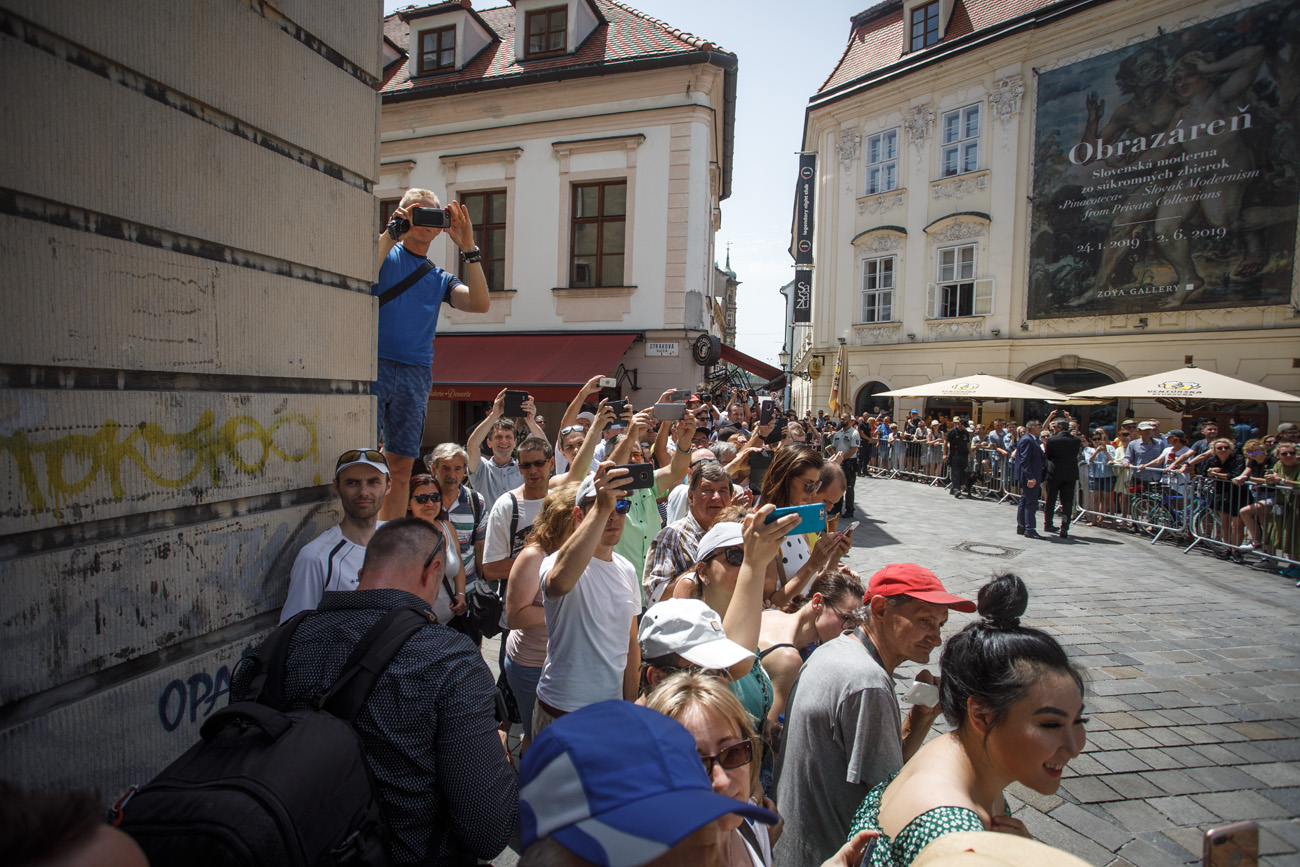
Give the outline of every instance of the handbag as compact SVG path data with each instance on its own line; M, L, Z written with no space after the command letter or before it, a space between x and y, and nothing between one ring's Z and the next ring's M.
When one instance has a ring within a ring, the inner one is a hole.
M467 594L467 616L473 626L486 638L495 637L502 632L501 621L504 614L504 601L498 593L490 587L486 580L479 579Z

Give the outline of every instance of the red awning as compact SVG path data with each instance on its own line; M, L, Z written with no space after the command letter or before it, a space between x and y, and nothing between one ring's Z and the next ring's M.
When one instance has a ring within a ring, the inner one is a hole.
M527 390L536 401L572 401L577 388L583 386L596 373L612 371L638 334L632 333L578 333L574 334L440 334L434 344L432 400L493 400L503 387Z
M774 380L783 375L783 371L775 367L750 356L724 343L721 347L721 360L728 362L746 371L769 381Z

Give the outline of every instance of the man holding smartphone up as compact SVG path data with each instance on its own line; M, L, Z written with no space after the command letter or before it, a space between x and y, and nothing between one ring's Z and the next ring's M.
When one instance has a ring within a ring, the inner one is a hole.
M433 192L412 187L404 195L389 224L378 238L378 278L371 291L379 300L377 380L371 384L371 393L377 397L377 428L391 472L392 488L379 519L389 521L405 514L410 474L414 459L419 455L432 377L433 346L441 304L446 303L466 312L485 313L490 305L487 284L468 211L455 201L444 210ZM445 230L459 249L468 283L429 262L427 256L432 241Z

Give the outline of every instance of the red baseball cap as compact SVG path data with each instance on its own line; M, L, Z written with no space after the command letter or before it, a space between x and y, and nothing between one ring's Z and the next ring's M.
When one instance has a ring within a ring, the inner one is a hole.
M892 596L904 594L934 604L944 605L962 612L975 612L977 607L975 603L947 592L938 578L932 571L913 563L898 563L888 565L876 572L870 579L864 601L868 603L873 596Z

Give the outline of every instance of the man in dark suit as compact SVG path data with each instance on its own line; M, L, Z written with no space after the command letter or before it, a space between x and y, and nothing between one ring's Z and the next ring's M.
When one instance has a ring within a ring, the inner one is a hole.
M952 425L945 435L944 452L949 471L950 493L959 500L962 490L971 497L971 481L968 477L967 471L970 449L970 434L966 427L964 418L958 416L953 419Z
M1026 434L1017 443L1013 467L1013 479L1022 488L1017 510L1017 533L1030 538L1041 538L1036 529L1037 520L1036 516L1041 482L1044 476L1044 453L1039 443L1040 421L1031 420L1026 423Z
M1058 419L1051 422L1052 435L1045 444L1044 451L1046 465L1045 500L1044 511L1045 515L1044 528L1046 532L1057 532L1057 528L1052 525L1058 495L1064 512L1058 536L1063 539L1067 539L1075 500L1075 492L1079 477L1078 459L1083 444L1081 440L1069 433L1066 420Z

